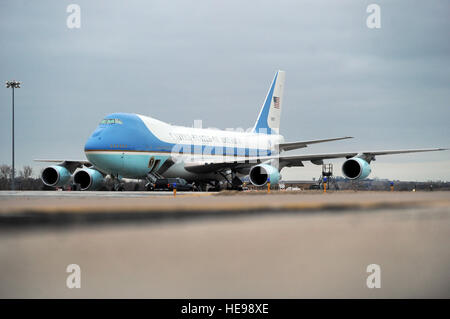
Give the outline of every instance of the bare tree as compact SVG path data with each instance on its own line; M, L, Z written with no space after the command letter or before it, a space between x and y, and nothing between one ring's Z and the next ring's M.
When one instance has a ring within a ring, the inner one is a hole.
M9 179L11 174L12 170L11 166L9 166L5 164L4 164L0 166L0 178Z
M24 166L22 171L19 172L19 175L24 178L27 179L31 177L32 173L32 167L27 165L25 166Z

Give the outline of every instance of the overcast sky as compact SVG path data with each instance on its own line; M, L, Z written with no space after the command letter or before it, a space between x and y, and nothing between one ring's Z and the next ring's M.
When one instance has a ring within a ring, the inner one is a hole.
M24 83L16 93L16 166L31 165L38 171L42 167L31 162L33 158L84 159L84 143L103 117L111 112L134 112L179 125L192 126L194 120L201 119L205 127L228 128L247 128L253 125L272 79L278 68L287 71L281 129L287 141L354 135L353 140L317 145L297 152L306 153L434 147L450 147L450 89L450 1L357 1L239 1L235 0L125 1L32 1L0 1L0 72L2 81L16 79ZM450 151L436 153L384 156L373 163L372 177L413 180L450 179ZM4 88L0 92L0 163L11 163L11 91ZM283 178L307 179L320 176L320 167L308 163L305 168L284 169ZM81 6L81 29L68 29L66 7L73 2ZM366 7L372 3L379 4L381 9L381 29L368 29Z

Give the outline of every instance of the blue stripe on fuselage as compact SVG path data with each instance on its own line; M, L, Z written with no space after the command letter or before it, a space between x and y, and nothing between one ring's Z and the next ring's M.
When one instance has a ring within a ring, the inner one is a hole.
M112 113L105 118L110 119L120 119L123 124L100 124L85 144L85 151L98 150L152 152L173 152L174 150L179 153L190 154L241 156L267 156L272 154L271 150L233 147L229 147L202 145L176 144L164 142L156 137L136 114L120 113ZM272 86L271 92L274 91Z

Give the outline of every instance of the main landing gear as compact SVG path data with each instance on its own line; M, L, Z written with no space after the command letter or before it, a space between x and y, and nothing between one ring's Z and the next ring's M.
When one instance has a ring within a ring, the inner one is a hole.
M225 172L219 172L220 175L225 178L225 179L227 183L227 189L231 190L235 190L242 191L243 189L242 187L243 183L241 179L236 175L236 171L232 170L229 170Z
M113 186L111 190L112 191L124 191L124 185L121 181L121 179L117 176L110 175L113 181Z
M203 192L210 191L215 192L219 192L222 188L222 186L220 182L216 180L205 183L196 184L196 186L195 187L197 191Z

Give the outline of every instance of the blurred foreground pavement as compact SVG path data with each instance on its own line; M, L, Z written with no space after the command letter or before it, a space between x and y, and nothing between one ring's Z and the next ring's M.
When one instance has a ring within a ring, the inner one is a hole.
M80 225L75 227L13 228L0 229L0 298L284 298L450 298L450 206L443 204L440 194L441 205L425 207L391 208L373 210L369 209L280 212L273 211L267 214L239 215L214 218L176 219L162 222L142 221L108 224ZM66 288L66 266L77 263L81 268L81 289ZM370 264L381 265L381 289L369 289L366 285L367 274L366 267ZM226 201L233 201L234 196L225 196ZM257 197L247 196L248 200L255 201ZM341 194L334 194L337 203ZM242 201L242 195L235 201Z

